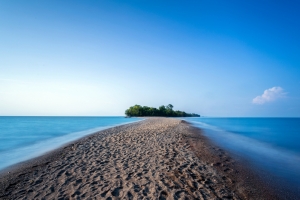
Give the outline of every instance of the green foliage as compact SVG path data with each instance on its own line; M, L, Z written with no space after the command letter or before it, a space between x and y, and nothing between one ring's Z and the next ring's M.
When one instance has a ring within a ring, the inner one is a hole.
M128 109L125 112L126 116L157 116L176 117L200 117L200 115L192 113L187 113L183 111L175 111L173 110L173 106L174 105L170 104L166 106L163 105L158 108L159 109L152 107L136 105L132 106Z

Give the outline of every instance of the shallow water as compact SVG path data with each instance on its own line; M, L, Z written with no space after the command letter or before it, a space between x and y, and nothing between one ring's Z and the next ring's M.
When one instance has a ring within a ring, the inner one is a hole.
M2 169L16 163L27 160L45 153L61 146L64 144L80 138L84 136L98 131L118 125L134 122L141 119L135 118L113 117L0 117L0 169Z
M294 190L298 192L300 191L300 118L206 118L185 118L185 120L204 130L204 134L217 144L237 156L247 161L256 169L271 175L273 180L278 184L288 184Z

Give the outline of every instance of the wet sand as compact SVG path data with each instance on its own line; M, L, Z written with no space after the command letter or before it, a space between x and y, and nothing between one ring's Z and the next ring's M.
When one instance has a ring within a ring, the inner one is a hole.
M105 130L88 136L45 155L10 168L2 172L0 179L0 199L279 199L256 174L242 164L235 161L223 150L214 145L203 136L200 130L181 120L166 118L148 118L146 120Z

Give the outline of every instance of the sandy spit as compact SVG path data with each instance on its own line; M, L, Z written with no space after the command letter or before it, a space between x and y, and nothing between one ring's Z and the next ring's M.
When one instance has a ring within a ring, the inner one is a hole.
M17 166L9 172L5 170L0 177L0 199L278 199L252 172L236 162L224 151L213 145L202 135L200 130L181 120L166 118L150 118L140 122L116 127L93 134L48 154Z

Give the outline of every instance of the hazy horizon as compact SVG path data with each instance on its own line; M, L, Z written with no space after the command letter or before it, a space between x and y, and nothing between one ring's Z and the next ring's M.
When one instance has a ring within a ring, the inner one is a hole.
M123 116L126 109L136 104L144 106L157 107L171 103L175 109L212 117L300 117L300 37L300 3L296 2L253 1L249 2L233 1L206 1L185 3L180 1L121 1L117 0L103 1L56 1L13 0L0 2L0 116Z

